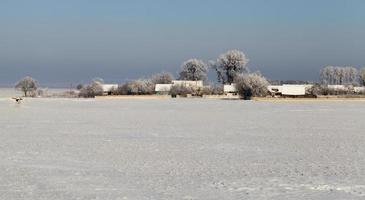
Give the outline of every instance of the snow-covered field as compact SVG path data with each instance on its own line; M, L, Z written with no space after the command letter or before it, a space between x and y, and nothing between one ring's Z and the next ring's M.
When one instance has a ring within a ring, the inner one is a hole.
M0 199L9 200L20 200L121 199L170 199L275 199L279 200L288 199L328 199L365 199L365 104L361 102L266 102L189 99L153 100L113 100L27 99L21 104L16 104L7 98L0 98Z

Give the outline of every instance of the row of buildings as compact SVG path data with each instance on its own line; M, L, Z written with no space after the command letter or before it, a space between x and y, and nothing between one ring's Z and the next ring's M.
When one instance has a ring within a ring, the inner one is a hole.
M291 97L300 96L306 96L309 89L314 86L310 84L284 84L282 85L269 85L268 90L272 96L293 96ZM169 94L171 87L175 85L193 88L198 89L202 89L204 86L203 81L193 81L177 80L173 80L171 84L155 84L155 90L156 94ZM237 90L234 83L229 85L224 85L223 87L224 95L228 95L233 96L237 95ZM111 94L112 91L118 88L118 84L103 84L102 87L105 95ZM348 90L350 87L343 85L328 85L328 89L339 90ZM351 89L356 93L365 92L365 87L352 87Z

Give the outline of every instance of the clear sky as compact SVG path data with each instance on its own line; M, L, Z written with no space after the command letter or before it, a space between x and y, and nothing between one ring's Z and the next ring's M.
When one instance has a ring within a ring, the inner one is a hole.
M365 0L359 0L150 0L0 0L0 85L11 84L26 75L31 75L44 84L59 85L83 82L98 76L109 82L122 82L126 80L148 75L163 70L176 74L182 62L190 58L199 58L207 61L216 59L219 54L231 49L241 49L250 60L248 66L253 70L260 70L268 79L301 80L317 80L320 68L326 65L351 65L359 67L365 66Z

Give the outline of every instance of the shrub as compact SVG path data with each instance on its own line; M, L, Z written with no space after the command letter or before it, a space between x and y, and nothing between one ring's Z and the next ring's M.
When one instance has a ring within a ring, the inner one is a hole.
M350 95L355 94L353 87L354 86L348 86L344 89L340 89L330 88L326 85L318 84L314 84L306 93L310 95L316 96L323 95L327 96L328 95Z
M170 73L166 72L163 72L153 75L151 79L154 84L171 84L173 79L173 77Z
M265 96L269 93L268 92L267 86L269 85L268 81L261 75L257 73L248 73L244 74L240 74L236 76L235 81L237 91L240 96L245 99L251 99L251 97L256 97Z
M224 93L223 86L221 85L208 85L210 86L205 86L202 91L202 94L205 95L223 95Z
M178 95L186 97L188 94L195 95L197 94L197 90L194 89L194 88L181 85L174 85L171 87L170 94L171 96L176 97Z
M125 83L119 86L117 92L120 95L147 95L154 94L154 84L149 80L143 80L139 79L141 80L136 80Z
M80 89L79 95L80 97L89 98L94 98L96 96L101 96L103 93L103 89L101 83L97 81L93 81L92 83Z

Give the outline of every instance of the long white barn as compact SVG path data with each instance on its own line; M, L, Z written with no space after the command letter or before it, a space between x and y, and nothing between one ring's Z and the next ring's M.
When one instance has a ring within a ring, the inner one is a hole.
M297 85L285 84L283 85L272 85L268 86L268 90L273 94L275 95L292 96L302 96L306 95L306 91L314 85L307 84L303 85L295 84Z
M268 88L269 92L275 95L294 96L301 96L305 95L307 90L313 86L311 85L295 85L286 84L282 85L269 85ZM237 93L237 90L235 84L232 84L228 85L224 85L224 91L226 94L231 93Z
M104 84L100 85L102 86L103 93L105 94L109 94L113 91L118 89L118 84Z

